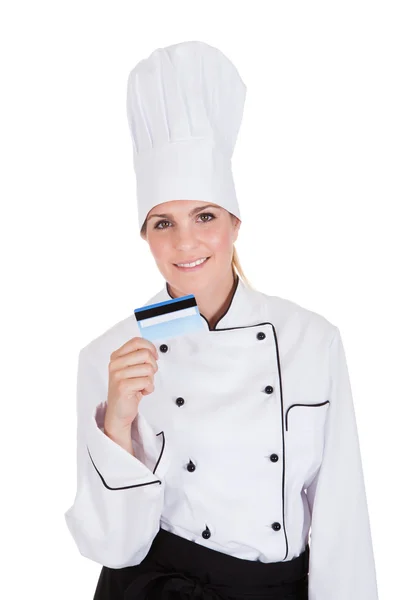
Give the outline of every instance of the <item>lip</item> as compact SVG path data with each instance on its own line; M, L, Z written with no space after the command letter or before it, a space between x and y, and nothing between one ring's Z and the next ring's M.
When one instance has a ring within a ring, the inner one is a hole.
M177 269L183 272L189 272L196 271L202 268L208 261L210 257L206 257L206 260L202 263L201 264L194 267L180 267L175 264L174 265ZM186 261L189 262L196 262L194 261Z
M194 258L183 260L182 259L181 263L189 263L196 262L198 260L205 258L210 258L207 256L203 257L200 257ZM176 265L178 264L176 263L172 263Z

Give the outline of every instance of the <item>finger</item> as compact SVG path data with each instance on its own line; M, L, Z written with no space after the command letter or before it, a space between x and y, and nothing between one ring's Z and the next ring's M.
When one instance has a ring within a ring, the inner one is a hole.
M151 352L148 348L143 348L131 352L122 356L118 358L114 358L110 363L110 371L121 371L126 367L143 364L151 364L156 372L159 369L156 361Z
M125 355L142 348L146 348L151 351L155 358L158 358L158 353L157 349L153 343L146 339L141 337L135 337L130 339L118 349L114 351L111 355L112 358L117 358L121 356Z
M141 363L134 365L130 365L118 370L116 374L118 380L127 379L137 378L142 376L146 376L152 378L154 377L155 370L153 365L150 363Z

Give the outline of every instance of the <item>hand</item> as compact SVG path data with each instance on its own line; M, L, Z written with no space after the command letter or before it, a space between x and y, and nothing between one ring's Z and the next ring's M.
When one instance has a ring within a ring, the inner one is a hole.
M134 337L112 353L110 357L109 368L109 379L107 405L104 424L106 430L116 432L130 430L131 425L137 415L140 401L142 397L154 391L154 374L158 369L158 352L153 343L141 337Z

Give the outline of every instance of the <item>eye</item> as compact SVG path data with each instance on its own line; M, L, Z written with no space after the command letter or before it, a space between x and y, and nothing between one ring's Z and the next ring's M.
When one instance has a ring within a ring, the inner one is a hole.
M159 225L163 223L168 223L170 222L165 220L163 221L159 221L154 227L154 229L166 229L163 227L160 228Z
M203 223L206 223L216 218L214 214L212 213L202 213L198 215L200 217L198 218L205 217L211 217L211 219L203 220L201 219ZM154 227L154 229L157 229L162 230L167 228L169 227L161 227L159 226L165 223L170 223L170 221L166 220L162 220L164 221L159 221Z
M198 216L200 217L207 216L213 217L212 218L206 221L202 221L205 222L209 222L209 221L214 219L215 217L213 213L202 213Z

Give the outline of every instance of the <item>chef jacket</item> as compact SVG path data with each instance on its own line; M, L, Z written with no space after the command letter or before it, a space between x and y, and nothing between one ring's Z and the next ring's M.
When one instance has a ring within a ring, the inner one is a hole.
M104 433L104 417L107 404L109 355L139 332L134 314L122 320L80 350L77 383L77 489L74 503L65 514L66 523L82 556L114 569L138 564L144 559L160 527L206 547L240 558L265 562L289 561L301 553L310 539L309 600L374 600L378 598L372 541L355 413L345 355L340 330L326 318L291 301L249 288L238 277L229 307L213 328L157 342L159 370L154 374L154 391L140 400L139 411L131 427L134 457ZM167 284L145 304L152 304L172 299Z

